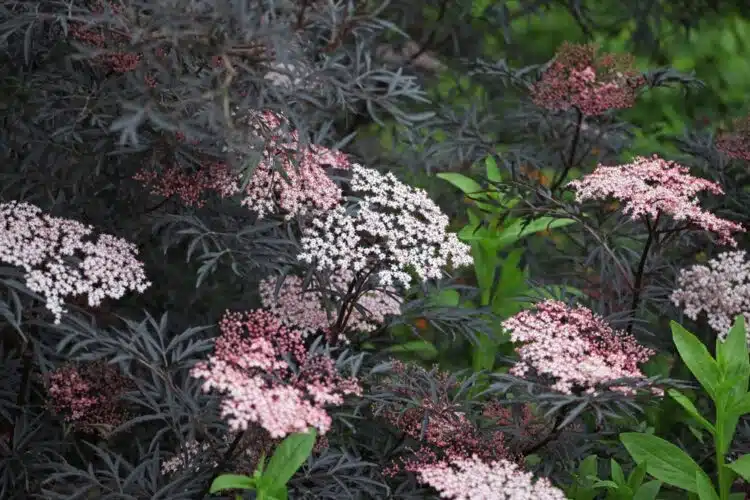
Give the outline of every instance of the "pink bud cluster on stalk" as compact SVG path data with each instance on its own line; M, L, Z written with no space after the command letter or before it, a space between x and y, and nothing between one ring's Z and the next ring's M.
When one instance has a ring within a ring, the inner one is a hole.
M532 99L538 106L554 111L566 110L574 106L584 115L600 115L611 109L620 109L632 107L635 101L637 90L645 84L645 80L637 71L633 70L633 57L627 54L597 54L598 48L594 45L586 45L572 44L565 42L558 51L555 60L533 87L531 93Z

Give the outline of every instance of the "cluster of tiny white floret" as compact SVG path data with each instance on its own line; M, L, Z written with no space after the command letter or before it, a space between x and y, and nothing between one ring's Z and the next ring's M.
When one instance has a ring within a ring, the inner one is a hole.
M142 292L152 284L146 279L142 263L135 258L139 250L134 244L108 234L101 234L95 242L82 240L93 232L93 228L76 221L43 214L41 209L28 203L12 201L0 204L0 261L23 268L26 272L26 284L30 290L42 294L46 300L46 307L55 315L55 323L59 323L63 313L68 312L63 307L63 298L87 294L89 306L96 307L107 297L118 299L130 290Z
M161 467L161 474L167 475L182 471L188 470L192 472L198 472L200 465L198 458L202 455L208 453L211 447L210 443L206 441L200 444L197 440L192 440L185 443L184 448L181 452L169 459L162 462ZM214 467L218 464L214 461L210 465Z
M449 264L458 267L473 264L469 246L459 241L456 234L445 232L450 220L427 195L426 191L403 184L391 173L385 174L354 164L351 188L358 201L351 211L341 205L313 220L302 234L300 260L314 265L321 271L328 270L358 272L375 268L381 285L388 286L399 284L408 287L412 281L412 273L423 280L442 277L443 268Z
M695 321L701 313L705 313L710 327L717 332L719 338L724 341L736 315L742 314L750 320L750 263L746 258L746 251L732 251L719 254L716 258L708 261L707 265L695 265L681 271L678 277L678 287L672 294L671 299L676 306L683 304L684 315Z
M469 459L456 459L450 462L423 466L418 473L419 481L429 485L440 493L441 498L460 500L566 500L564 493L552 485L548 479L540 478L535 482L532 474L524 471L516 464L507 460L485 463L475 456Z

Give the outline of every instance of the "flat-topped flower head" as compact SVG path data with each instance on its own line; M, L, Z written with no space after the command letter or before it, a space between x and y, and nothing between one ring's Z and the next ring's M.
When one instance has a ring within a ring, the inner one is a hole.
M677 282L678 287L672 294L671 299L676 306L683 305L684 314L695 321L702 312L706 314L709 326L717 333L720 339L724 340L736 316L742 314L750 321L750 264L745 251L722 252L715 258L708 261L706 265L696 265L680 271Z
M511 370L512 375L523 376L532 373L551 380L553 389L568 394L578 391L594 393L596 388L616 379L645 377L637 366L648 360L655 352L639 345L631 334L614 330L599 316L581 305L571 308L559 301L547 300L536 305L533 310L523 311L503 322L503 327L510 332L511 340L520 344L516 349L520 359ZM608 389L626 393L632 392L626 388L610 387Z
M342 404L345 395L362 393L356 378L344 378L338 374L334 361L325 354L311 354L307 349L301 332L285 327L273 313L261 310L247 312L227 312L220 323L221 335L216 341L214 354L205 362L197 363L190 374L194 377L205 379L203 390L207 392L214 388L225 395L221 404L221 416L227 419L232 430L246 430L251 423L257 423L274 438L281 438L291 433L306 432L309 427L315 427L322 435L331 427L331 419L324 407Z
M15 201L0 204L0 261L23 268L25 272L26 285L33 291L46 297L46 307L55 315L55 323L59 323L64 312L63 301L65 297L87 294L89 307L97 307L106 297L118 299L129 291L142 292L151 285L146 279L142 263L135 258L139 251L134 244L108 234L102 234L94 241L83 241L94 232L92 227L73 220L43 214L41 209L28 203Z
M416 475L420 482L428 485L439 492L441 498L460 500L567 500L562 490L553 486L547 478L540 478L535 481L532 474L524 471L516 464L508 460L485 462L476 457L456 459L448 463L440 463L424 466Z
M456 234L445 232L450 220L423 190L404 185L391 173L385 174L354 164L351 188L358 201L353 207L347 208L341 205L314 220L303 232L300 260L315 265L320 271L333 271L344 270L355 273L367 270L375 272L382 286L392 286L398 284L408 287L412 281L412 273L422 280L441 277L445 266L461 267L472 263L469 246L459 241Z
M733 120L731 130L720 132L716 140L716 148L732 158L750 161L750 116L747 116Z
M558 51L555 60L543 74L541 80L532 87L532 99L538 106L554 111L565 110L575 106L585 115L599 115L611 109L629 108L634 104L638 88L645 85L645 79L633 68L634 58L628 54L597 54L597 46L589 44L585 45L572 44L565 42Z
M665 160L655 155L650 158L636 157L632 163L616 166L607 166L599 165L592 173L571 182L567 185L575 190L577 201L616 199L622 203L624 213L629 214L634 221L646 216L655 217L662 214L715 234L723 244L737 246L731 233L745 231L741 225L721 218L701 208L697 196L700 192L709 192L715 194L723 194L721 187L716 183L689 175L689 169L674 162Z

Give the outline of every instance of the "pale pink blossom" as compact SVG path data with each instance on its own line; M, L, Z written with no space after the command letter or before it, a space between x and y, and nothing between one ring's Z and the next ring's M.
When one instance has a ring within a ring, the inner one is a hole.
M215 389L224 394L220 411L233 430L246 430L251 423L257 423L274 438L281 438L293 432L304 432L310 427L316 427L322 435L330 429L331 419L324 406L341 405L346 394L362 394L356 378L343 378L337 372L334 362L324 354L308 354L301 331L286 328L273 313L261 310L247 312L227 312L220 323L221 335L216 340L214 354L205 362L197 363L191 373L193 377L204 379L203 391Z
M536 305L533 310L520 312L502 323L503 327L510 332L511 340L520 344L516 349L520 359L510 370L513 375L524 376L530 373L553 380L552 389L568 394L578 389L586 393L595 393L596 387L620 378L640 378L645 377L637 366L647 361L655 352L639 345L632 335L612 329L600 316L581 306L570 308L560 301L548 300ZM632 392L625 387L610 387L610 389L626 393Z
M541 80L534 85L531 92L533 100L538 106L555 111L576 107L585 115L599 115L610 109L630 108L635 102L637 89L645 84L645 79L632 69L633 60L631 55L597 54L597 46L564 43L557 53L556 59L543 74Z
M720 339L724 340L737 315L745 315L746 321L750 321L750 265L745 251L723 252L715 258L708 261L707 265L696 265L680 271L677 282L678 288L671 294L671 299L676 306L683 305L684 314L695 321L702 312L706 314L709 326L717 333Z
M578 180L570 182L569 186L575 190L577 201L616 199L623 203L623 211L634 220L647 216L654 218L661 214L669 215L674 219L716 234L722 243L733 246L738 245L731 235L735 232L745 231L741 225L719 217L701 208L697 196L701 192L707 191L714 194L723 194L721 187L717 184L704 179L691 176L688 169L673 162L664 160L655 155L650 158L638 157L631 163L618 166L606 166L600 165L591 173Z
M327 170L331 168L346 170L352 166L344 153L313 144L301 145L297 131L288 131L288 121L282 115L268 111L257 113L250 113L246 121L250 128L250 133L263 138L264 142L260 162L255 168L245 190L246 197L240 202L262 218L269 214L284 213L286 219L290 219L296 215L329 210L337 206L341 198L341 190L328 175Z
M59 323L63 313L68 312L62 306L64 297L87 294L89 306L96 307L107 297L118 299L129 291L142 292L151 285L146 279L142 264L135 257L138 253L137 247L123 239L102 233L95 242L83 240L94 232L92 227L76 221L43 214L41 209L28 203L14 201L0 204L0 261L23 268L26 272L26 285L33 291L46 296L46 307L55 315L55 323Z
M353 193L358 199L356 206L347 209L342 205L316 218L304 229L301 241L302 251L298 257L301 261L315 265L319 271L348 271L354 273L375 271L381 286L403 285L408 288L414 274L421 280L441 278L446 266L460 267L473 264L469 246L459 241L456 235L446 231L449 219L423 190L414 188L400 182L392 173L383 174L354 164L351 185Z
M566 500L564 493L545 478L540 478L535 481L532 474L524 471L516 464L507 460L484 462L475 456L470 458L456 459L448 463L440 463L424 466L417 475L419 481L430 486L439 492L441 498L460 500Z

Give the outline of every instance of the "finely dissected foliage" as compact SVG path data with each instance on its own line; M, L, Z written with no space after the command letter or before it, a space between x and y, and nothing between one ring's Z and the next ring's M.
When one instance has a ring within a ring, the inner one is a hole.
M11 499L206 499L210 498L371 499L623 499L684 498L684 492L718 485L718 500L729 500L736 478L747 477L746 369L732 318L746 312L745 223L750 215L747 118L735 118L731 128L689 130L669 149L663 133L627 122L646 94L675 93L700 86L695 77L667 68L647 71L633 54L611 50L606 38L628 24L634 45L658 53L657 23L693 21L712 2L653 2L643 10L622 2L255 0L13 0L0 2L0 333L0 497ZM547 14L568 16L582 29L578 41L547 49L530 41L525 27ZM635 448L622 433L677 443L704 474L677 481L673 475L693 466L678 452ZM667 322L684 312L701 338L679 333L669 339ZM635 155L634 143L652 134L665 149ZM736 399L717 406L715 422L702 417L720 393ZM701 455L707 432L719 451L714 458ZM584 456L616 458L604 472ZM696 393L685 379L694 375L704 390ZM715 360L705 350L718 337ZM658 458L640 466L647 451ZM716 254L726 244L738 251Z

